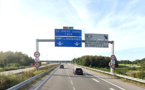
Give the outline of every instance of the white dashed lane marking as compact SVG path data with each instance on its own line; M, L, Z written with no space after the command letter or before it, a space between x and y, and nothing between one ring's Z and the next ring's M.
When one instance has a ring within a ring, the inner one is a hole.
M73 83L71 79L70 81L73 86Z
M71 79L67 70L66 70L69 77L69 79L73 87L73 90L75 90L75 86L74 88L73 83Z
M95 81L95 82L99 82L99 81L93 78L91 79Z
M114 84L106 80L99 77L95 75L94 75L96 78L100 78L99 79L108 83L111 85L112 85L122 90L126 90L123 88L121 88L121 87ZM91 73L87 71L86 72L93 75L92 73ZM115 90L116 89L111 88L111 90Z

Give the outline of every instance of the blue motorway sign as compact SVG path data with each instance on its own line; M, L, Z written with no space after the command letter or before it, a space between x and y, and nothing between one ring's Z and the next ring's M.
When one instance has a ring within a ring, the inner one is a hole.
M81 30L66 29L55 29L55 46L58 47L82 47L82 40L81 36L82 36Z
M58 47L82 47L82 38L80 37L55 37L55 46Z
M55 37L58 36L82 36L81 33L82 35L81 30L67 29L55 29Z

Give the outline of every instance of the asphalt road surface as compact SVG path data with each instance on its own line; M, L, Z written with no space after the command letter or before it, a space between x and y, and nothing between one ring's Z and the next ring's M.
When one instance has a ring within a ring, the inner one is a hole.
M75 66L71 64L64 64L64 69L59 68L52 76L40 89L41 90L145 90L145 88L140 87L129 83L124 82L118 79L105 75L92 71L85 69L83 69L84 73L84 75L74 75L73 73L73 69ZM31 90L30 88L29 90Z

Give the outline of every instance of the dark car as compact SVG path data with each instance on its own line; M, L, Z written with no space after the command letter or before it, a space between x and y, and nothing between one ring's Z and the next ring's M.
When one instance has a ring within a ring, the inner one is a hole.
M74 68L73 71L74 75L75 74L83 75L83 71L82 68Z
M64 65L60 65L60 68L64 68Z

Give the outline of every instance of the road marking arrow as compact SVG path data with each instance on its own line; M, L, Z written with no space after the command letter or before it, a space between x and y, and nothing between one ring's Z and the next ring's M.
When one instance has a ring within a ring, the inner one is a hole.
M75 46L78 46L80 44L77 42L73 44L77 45Z
M64 44L60 42L56 44L61 45Z

